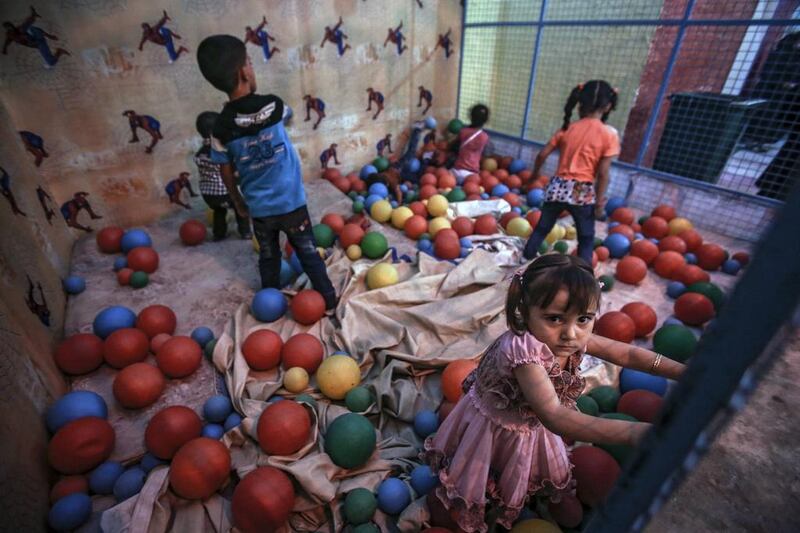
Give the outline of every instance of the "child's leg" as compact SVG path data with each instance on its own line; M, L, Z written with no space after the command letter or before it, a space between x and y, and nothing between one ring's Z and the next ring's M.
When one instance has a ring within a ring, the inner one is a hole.
M398 160L395 166L402 169L407 165L409 161L415 157L422 129L421 126L414 125L410 137L402 155Z
M575 223L578 242L578 255L590 265L592 264L592 258L594 246L595 227L594 214L594 204L588 205L568 205L567 208L573 218Z
M281 257L279 241L280 217L264 217L260 218L253 218L253 226L256 238L259 244L259 261L258 265L262 283L262 288L280 288L280 277Z
M213 236L215 240L219 240L225 238L227 234L227 210L225 206L228 199L227 195L203 195L204 200L208 206L213 212Z
M545 203L541 209L542 213L541 217L535 229L526 243L523 254L526 259L532 259L537 256L539 247L547 235L552 229L560 213L564 208L565 204L559 203Z

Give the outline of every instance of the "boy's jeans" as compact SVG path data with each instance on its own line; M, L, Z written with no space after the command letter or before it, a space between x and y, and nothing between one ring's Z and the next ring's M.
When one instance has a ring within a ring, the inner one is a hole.
M243 238L250 234L250 224L249 219L240 217L233 207L229 195L202 195L205 202L213 212L213 237L218 240L224 238L227 234L227 210L232 209L235 215L239 234Z
M298 257L300 263L311 281L313 286L325 299L326 309L333 309L336 304L335 290L327 274L326 267L317 250L310 219L306 206L302 206L294 211L281 215L256 218L252 218L255 237L260 245L259 268L263 288L280 288L281 253L279 243L279 232L284 232Z
M584 205L576 205L559 202L548 202L543 205L541 218L526 244L523 254L526 259L532 259L537 256L539 247L555 224L560 213L566 209L572 216L575 223L578 242L578 255L591 266L595 231L594 222L594 204Z

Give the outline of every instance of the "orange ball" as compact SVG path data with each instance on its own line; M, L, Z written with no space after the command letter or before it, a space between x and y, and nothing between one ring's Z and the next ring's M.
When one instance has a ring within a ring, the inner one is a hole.
M658 247L659 251L667 251L671 250L683 255L687 250L687 246L684 240L679 237L680 236L671 235L667 236L660 240Z
M322 178L326 180L331 181L337 178L341 177L341 172L337 169L332 167L330 168L325 168L322 173Z
M60 343L55 351L54 358L56 364L62 372L72 375L81 375L92 371L99 367L103 361L103 340L95 335L87 333L79 333L66 338Z
M457 233L459 237L465 237L473 234L474 228L474 224L470 218L463 216L461 216L454 219L451 224L452 229Z
M117 273L117 281L120 286L124 286L129 285L131 277L134 271L128 267L120 269Z
M49 498L51 504L67 495L75 493L89 493L88 479L82 475L70 475L61 477L53 486L51 489Z
M437 257L441 259L451 260L459 257L461 250L459 238L458 234L452 229L446 228L437 232L434 241L434 252Z
M124 234L124 230L121 228L112 226L101 229L96 236L96 242L99 250L103 253L112 254L121 252L121 240Z
M703 243L703 239L701 235L696 230L692 229L688 229L681 232L677 235L680 238L685 242L687 251L690 252L695 252Z
M294 506L295 498L294 486L284 472L273 467L267 466L262 466L245 475L234 490L231 503L233 522L237 529L243 533L273 533L282 527L287 520Z
M114 430L107 420L96 417L85 417L71 421L60 428L55 434L49 443L47 452L49 464L56 470L63 474L82 474L94 468L107 459L112 453L115 442L115 434Z
M148 451L160 459L168 460L172 458L179 449L186 443L200 436L202 431L202 421L195 411L187 407L177 405L164 408L154 415L149 421L145 431L145 445Z
M638 389L626 392L620 398L617 405L617 412L632 416L641 422L654 423L663 405L663 398L650 390Z
M344 218L340 215L336 213L328 213L321 218L321 223L328 225L337 236L340 234L345 224Z
M659 276L669 279L675 279L678 270L685 265L685 258L680 254L673 251L665 251L659 253L653 263L654 269Z
M153 354L157 354L160 349L166 341L173 337L166 333L159 333L150 340L150 350Z
M709 243L704 243L696 250L697 260L697 264L703 269L709 271L714 271L719 269L727 257L725 250L717 244Z
M162 332L170 335L174 334L176 328L177 320L175 313L168 307L164 305L157 304L148 306L141 310L137 316L136 327L145 333L151 339Z
M595 333L601 336L626 343L632 342L635 337L636 330L636 326L633 320L626 314L620 311L611 311L602 315L595 323Z
M179 237L183 243L189 246L193 246L201 244L205 240L207 232L205 225L201 222L196 220L187 220L180 226L179 233Z
M428 199L432 196L438 193L438 191L435 186L431 185L423 185L419 191L420 199L425 200L423 199Z
M407 237L413 239L417 239L428 230L428 225L426 217L415 214L408 218L403 226L403 230Z
M153 248L146 246L140 246L129 251L127 255L127 261L128 267L134 271L142 271L151 274L157 270L159 263L159 255Z
M696 265L685 264L678 268L672 279L680 282L687 286L699 282L706 282L710 281L710 277L708 273Z
M658 216L652 216L646 219L642 225L642 232L646 237L660 239L669 234L669 228L668 221L662 217Z
M691 292L687 292L678 297L674 304L674 313L677 318L686 324L694 326L699 326L707 322L713 318L715 314L715 310L713 304L709 298L702 294Z
M262 449L270 455L276 455L285 456L294 454L302 448L308 441L311 434L311 418L303 404L290 400L284 400L267 405L259 418L257 426L257 434L259 443Z
M339 235L339 242L344 249L354 244L359 245L365 234L365 233L359 224L351 223L347 223L343 227Z
M478 366L476 362L469 360L463 359L450 362L445 369L441 378L444 397L450 402L457 403L463 394L462 388L462 384L465 378Z
M284 368L300 367L306 370L310 376L315 372L323 360L324 354L324 348L321 342L315 337L306 333L299 333L289 338L284 344L281 353L281 357Z
M170 465L169 478L170 485L175 493L186 499L197 500L204 500L208 498L223 486L229 475L231 467L231 459L230 452L226 446L218 440L205 437L200 437L187 442L176 452Z
M450 188L451 189L455 187L457 182L455 176L446 171L438 175L438 189L446 189Z
M745 266L750 262L750 257L748 253L741 251L733 254L731 258L739 262L743 268Z
M664 219L668 222L677 216L676 212L674 208L670 206L662 204L653 209L650 216L656 216Z
M620 224L609 230L609 234L618 233L624 235L632 243L635 239L635 233L631 227L624 224Z
M147 357L149 346L149 340L146 334L140 330L135 328L121 328L110 334L105 340L103 344L103 355L106 362L111 366L118 369L124 368L129 365L142 361Z
M259 371L271 370L279 365L281 360L281 351L283 346L283 342L280 336L273 331L266 329L262 329L253 332L248 335L242 345L241 350L246 361L251 369Z
M319 321L325 314L325 301L322 295L317 291L313 289L304 289L297 293L292 299L289 306L291 311L292 316L296 322L305 325L312 325Z
M641 239L634 241L631 246L630 255L640 258L649 266L659 254L659 247L651 241L646 239Z
M657 324L657 316L652 307L642 302L631 302L622 307L621 311L630 317L633 321L635 325L635 337L644 337L650 334L655 328Z
M420 187L428 185L436 186L438 181L436 175L430 173L426 173L421 176L419 183Z
M475 234L482 235L491 235L497 233L497 222L495 218L490 214L485 214L476 218L475 222L474 227Z
M352 187L352 183L349 179L345 177L341 176L334 178L331 182L335 187L343 193L346 194L349 192Z
M594 251L594 253L597 257L599 261L604 262L610 257L610 253L608 249L604 246L598 246Z
M633 211L629 208L625 207L619 207L613 211L611 215L611 220L618 222L621 224L630 226L634 223L635 219L635 215Z
M180 378L188 376L197 370L200 366L202 359L202 350L200 346L196 341L189 337L183 336L174 336L165 342L161 347L156 355L156 359L158 366L165 375L170 378Z
M645 277L647 273L647 265L644 260L635 256L629 255L622 258L617 265L615 277L622 282L635 285L641 282Z
M130 409L138 409L146 407L156 402L161 395L166 385L164 377L159 369L147 363L139 362L126 367L117 374L113 383L113 393L118 402L124 407Z

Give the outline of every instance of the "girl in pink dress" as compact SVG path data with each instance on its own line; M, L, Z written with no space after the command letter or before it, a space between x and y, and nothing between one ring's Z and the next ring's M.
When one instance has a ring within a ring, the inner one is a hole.
M651 424L593 417L579 412L575 406L585 384L578 370L584 351L618 365L676 379L685 366L647 350L592 334L601 292L591 267L578 257L551 253L533 261L524 272L515 274L511 282L506 304L508 329L487 349L478 367L463 383L465 394L434 435L426 440L423 456L442 481L434 494L462 530L469 532L493 530L497 523L509 529L532 495L555 496L559 491L572 490L570 458L564 438L578 441L614 444L635 445L649 428Z

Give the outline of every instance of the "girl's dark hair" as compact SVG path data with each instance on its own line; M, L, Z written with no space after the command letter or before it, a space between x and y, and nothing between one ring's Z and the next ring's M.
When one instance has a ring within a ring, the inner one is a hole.
M470 118L471 122L470 127L477 128L481 128L488 121L489 117L489 109L486 105L482 104L477 104L471 108L470 113Z
M578 85L572 89L564 108L564 121L561 129L566 130L570 124L572 112L577 104L579 108L579 116L584 117L610 104L610 109L604 113L601 119L604 123L606 121L610 112L616 108L618 95L616 90L608 83L602 80L594 80Z
M554 253L541 256L531 263L523 274L515 274L511 282L506 302L506 315L508 327L517 335L521 335L528 331L529 311L531 307L547 308L562 288L567 290L569 294L567 309L581 313L599 305L601 292L600 286L595 278L592 267L579 257Z
M197 116L196 121L196 131L205 139L210 138L212 134L215 123L219 116L219 113L211 111L204 111Z

